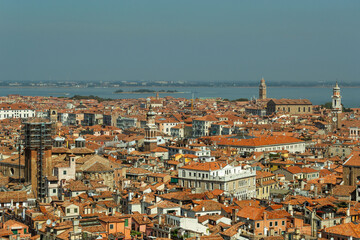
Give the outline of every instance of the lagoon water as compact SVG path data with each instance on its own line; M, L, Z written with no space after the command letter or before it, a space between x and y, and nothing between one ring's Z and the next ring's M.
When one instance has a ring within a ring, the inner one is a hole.
M129 93L113 93L118 89L110 88L57 88L53 87L45 88L28 88L2 87L0 90L0 95L5 96L9 94L17 94L25 96L38 96L71 97L75 95L94 95L105 98L121 99L128 98L145 98L156 95L155 94L149 93L139 93L135 94ZM252 87L188 87L190 88L184 87L120 87L125 92L126 92L138 89L165 90L175 90L180 93L159 93L160 97L166 96L181 97L190 99L194 93L194 98L212 98L217 97L226 98L232 100L239 98L247 98L249 99L258 96L258 88ZM322 104L331 101L332 88L308 87L267 87L267 96L270 98L281 98L308 99L314 104ZM342 101L345 107L360 107L360 88L341 88Z

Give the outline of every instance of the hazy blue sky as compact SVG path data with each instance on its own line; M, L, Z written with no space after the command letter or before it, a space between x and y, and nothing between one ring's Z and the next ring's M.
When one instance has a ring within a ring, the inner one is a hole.
M192 0L101 1L84 0L38 1L4 1L0 0L0 80L98 80L143 80L258 81L263 75L267 81L332 81L336 79L343 81L358 81L360 74L360 1L319 0L283 1L236 0L232 1Z

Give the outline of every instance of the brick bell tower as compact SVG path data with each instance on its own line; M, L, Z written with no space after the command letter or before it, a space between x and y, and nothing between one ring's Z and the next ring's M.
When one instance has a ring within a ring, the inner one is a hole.
M259 99L262 100L267 98L267 95L266 97L267 93L266 86L264 78L262 78L260 82L259 89Z
M147 122L145 128L145 134L144 147L144 151L150 151L156 148L157 146L157 139L156 134L157 128L155 122L155 113L152 109L152 107L150 103L149 109L147 113L147 119L146 117Z

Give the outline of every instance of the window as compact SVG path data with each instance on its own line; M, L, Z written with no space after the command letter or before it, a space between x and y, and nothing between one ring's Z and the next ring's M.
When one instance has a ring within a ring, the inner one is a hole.
M54 190L51 192L56 193L56 189L52 189Z
M270 225L268 226L272 227L273 226L273 222L270 222Z
M114 228L113 224L110 224L110 229L113 229Z
M74 210L74 213L77 213L78 211L78 209L76 207Z
M256 226L256 228L260 228L260 223L257 223Z
M282 221L282 225L284 226L285 225L285 221Z
M68 215L70 212L70 208L68 208L67 211Z
M67 171L65 169L63 172L63 175L66 175L67 173Z
M275 222L275 226L278 226L278 222L276 220Z
M128 225L128 219L125 219L125 227L129 226Z

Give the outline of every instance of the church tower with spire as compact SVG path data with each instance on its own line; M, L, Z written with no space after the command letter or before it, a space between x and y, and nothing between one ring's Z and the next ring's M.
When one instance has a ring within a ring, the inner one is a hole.
M155 113L152 109L151 104L150 104L146 119L147 120L145 128L144 150L145 151L150 151L156 148L157 146L157 141L156 132L157 128L155 122Z
M340 129L341 125L341 118L342 108L340 90L340 86L339 88L337 81L334 87L333 86L332 104L332 115L333 129Z
M335 113L341 113L342 111L341 97L340 93L340 89L337 82L333 88L332 103L332 112Z
M260 82L259 89L259 99L262 100L267 98L266 86L264 78L262 78Z

